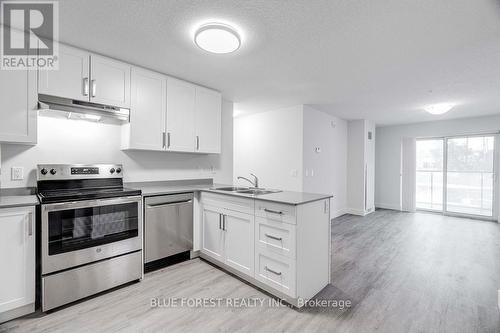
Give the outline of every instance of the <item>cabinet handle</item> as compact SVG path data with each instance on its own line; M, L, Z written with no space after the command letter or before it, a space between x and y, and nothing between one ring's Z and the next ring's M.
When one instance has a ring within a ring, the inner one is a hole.
M265 267L264 266L265 270L270 272L276 275L281 276L282 274L282 272L278 272L271 269L266 266Z
M166 133L164 132L162 132L162 147L165 148L166 146Z
M89 92L89 78L87 77L86 76L83 80L83 94L84 96L88 96Z
M282 241L282 237L277 237L266 233L265 236L272 239L279 241Z
M223 226L222 230L225 231L226 231L226 215L223 215L222 222L223 222L222 225Z
M222 214L219 214L219 229L223 230L222 229Z
M170 148L171 144L171 136L169 131L167 134L167 148Z
M29 213L28 230L28 236L32 236L33 234L33 217L31 212Z
M96 95L96 80L91 80L91 97L95 97Z
M278 215L283 215L283 212L281 211L277 211L265 208L264 207L264 211L269 213L280 214Z
M196 148L198 151L200 147L200 143L199 136L196 136Z

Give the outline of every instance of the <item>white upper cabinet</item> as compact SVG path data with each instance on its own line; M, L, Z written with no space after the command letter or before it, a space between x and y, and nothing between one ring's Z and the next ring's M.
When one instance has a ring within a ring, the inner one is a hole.
M59 70L45 70L41 69L39 72L39 93L49 95L77 100L84 101L89 101L89 83L90 85L89 68L90 55L88 52L60 44L58 62Z
M91 64L90 101L92 102L120 107L129 108L130 106L130 80L131 66L127 64L108 58L92 54L90 64Z
M195 101L196 87L189 83L168 77L167 82L167 99L166 122L166 143L167 150L185 152L194 152L196 143L195 132Z
M20 208L8 208L0 209L0 261L2 274L0 274L0 322L14 318L16 315L11 311L33 304L34 311L35 293L35 232L34 207L22 207Z
M164 150L166 146L165 137L166 98L167 90L166 86L167 82L166 76L150 71L138 68L133 68L131 74L131 98L130 123L123 126L123 133L122 148L127 149Z
M36 70L1 70L0 77L0 142L18 143L27 144L35 144L37 140L37 103ZM14 34L14 39L19 35ZM23 37L20 32L19 38Z
M195 117L196 151L208 153L221 153L221 112L222 102L221 93L201 87L196 87L195 110Z
M39 70L39 82L38 93L81 101L91 102L119 107L130 108L130 76L131 66L125 63L112 59L92 54L86 51L67 46L60 44L58 63L59 69L55 70Z

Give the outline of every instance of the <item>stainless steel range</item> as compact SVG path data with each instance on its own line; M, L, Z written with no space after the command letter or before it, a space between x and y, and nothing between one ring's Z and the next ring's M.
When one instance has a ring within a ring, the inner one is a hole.
M142 206L141 190L123 188L123 167L119 165L52 165L38 165L37 178L38 195L41 203L41 266L42 282L41 287L42 311L47 311L131 281L141 279L143 275L142 237L143 233Z

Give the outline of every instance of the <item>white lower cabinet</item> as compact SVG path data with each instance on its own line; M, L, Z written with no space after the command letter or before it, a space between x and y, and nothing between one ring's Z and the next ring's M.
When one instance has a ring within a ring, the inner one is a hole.
M254 276L254 216L250 214L226 210L223 217L223 224L225 235L225 263L229 266L241 272L250 276Z
M219 261L223 262L224 237L224 233L222 229L222 215L224 210L220 208L214 207L207 205L203 205L202 212L202 227L203 231L202 242L202 252L211 257Z
M202 257L234 273L263 289L297 306L301 304L298 299L311 299L329 283L330 259L330 242L329 199L295 205L277 203L260 200L203 192L201 196L202 217Z
M220 206L213 206L206 203L202 205L202 222L203 226L202 247L202 253L246 275L253 276L254 272L254 216L248 213L233 211L227 209Z
M21 207L19 208L6 208L0 209L0 264L2 268L0 276L0 323L26 314L34 311L35 293L35 228L34 207Z

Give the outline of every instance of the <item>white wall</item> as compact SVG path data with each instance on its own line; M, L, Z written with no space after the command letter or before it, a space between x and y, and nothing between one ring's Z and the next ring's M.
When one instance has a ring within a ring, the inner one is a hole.
M471 118L442 121L437 121L406 125L382 127L378 127L376 131L377 136L376 145L376 189L375 196L376 206L381 208L400 209L400 191L401 181L400 177L401 167L401 139L404 137L414 137L418 138L447 136L493 132L500 130L500 116L495 116Z
M347 204L349 212L352 213L363 215L365 210L364 204L365 200L365 135L365 120L354 120L348 122L348 133L347 164L348 168L347 173Z
M332 194L334 196L331 201L331 218L344 214L346 206L347 176L347 121L338 118L317 110L309 106L305 105L303 118L304 124L303 161L304 167L303 188L304 192ZM320 154L315 151L316 147L321 149Z
M301 191L315 193L333 194L334 198L331 202L331 214L333 218L345 212L346 203L347 143L347 122L306 105L301 105L293 107L239 117L235 119L234 144L234 175L236 184L246 185L246 182L236 180L237 175L246 176L251 172L257 174L261 182L259 186L294 191ZM316 147L321 148L321 153L314 152Z
M303 187L301 175L303 171L302 162L303 128L302 105L268 112L264 112L235 118L234 125L234 184L249 185L246 181L236 180L237 176L249 177L249 173L255 173L259 178L261 187L282 189L292 191L302 191Z
M207 178L213 178L216 183L231 183L233 177L232 173L233 163L233 102L224 101L222 111L222 153L218 155L137 151L120 151L121 130L119 125L107 124L48 117L39 117L38 136L38 145L32 146L2 144L2 152L1 161L2 171L0 185L4 188L13 187L36 186L36 164L49 163L122 163L124 167L124 173L125 181L144 181ZM24 167L25 179L21 181L11 181L10 168L14 166Z

